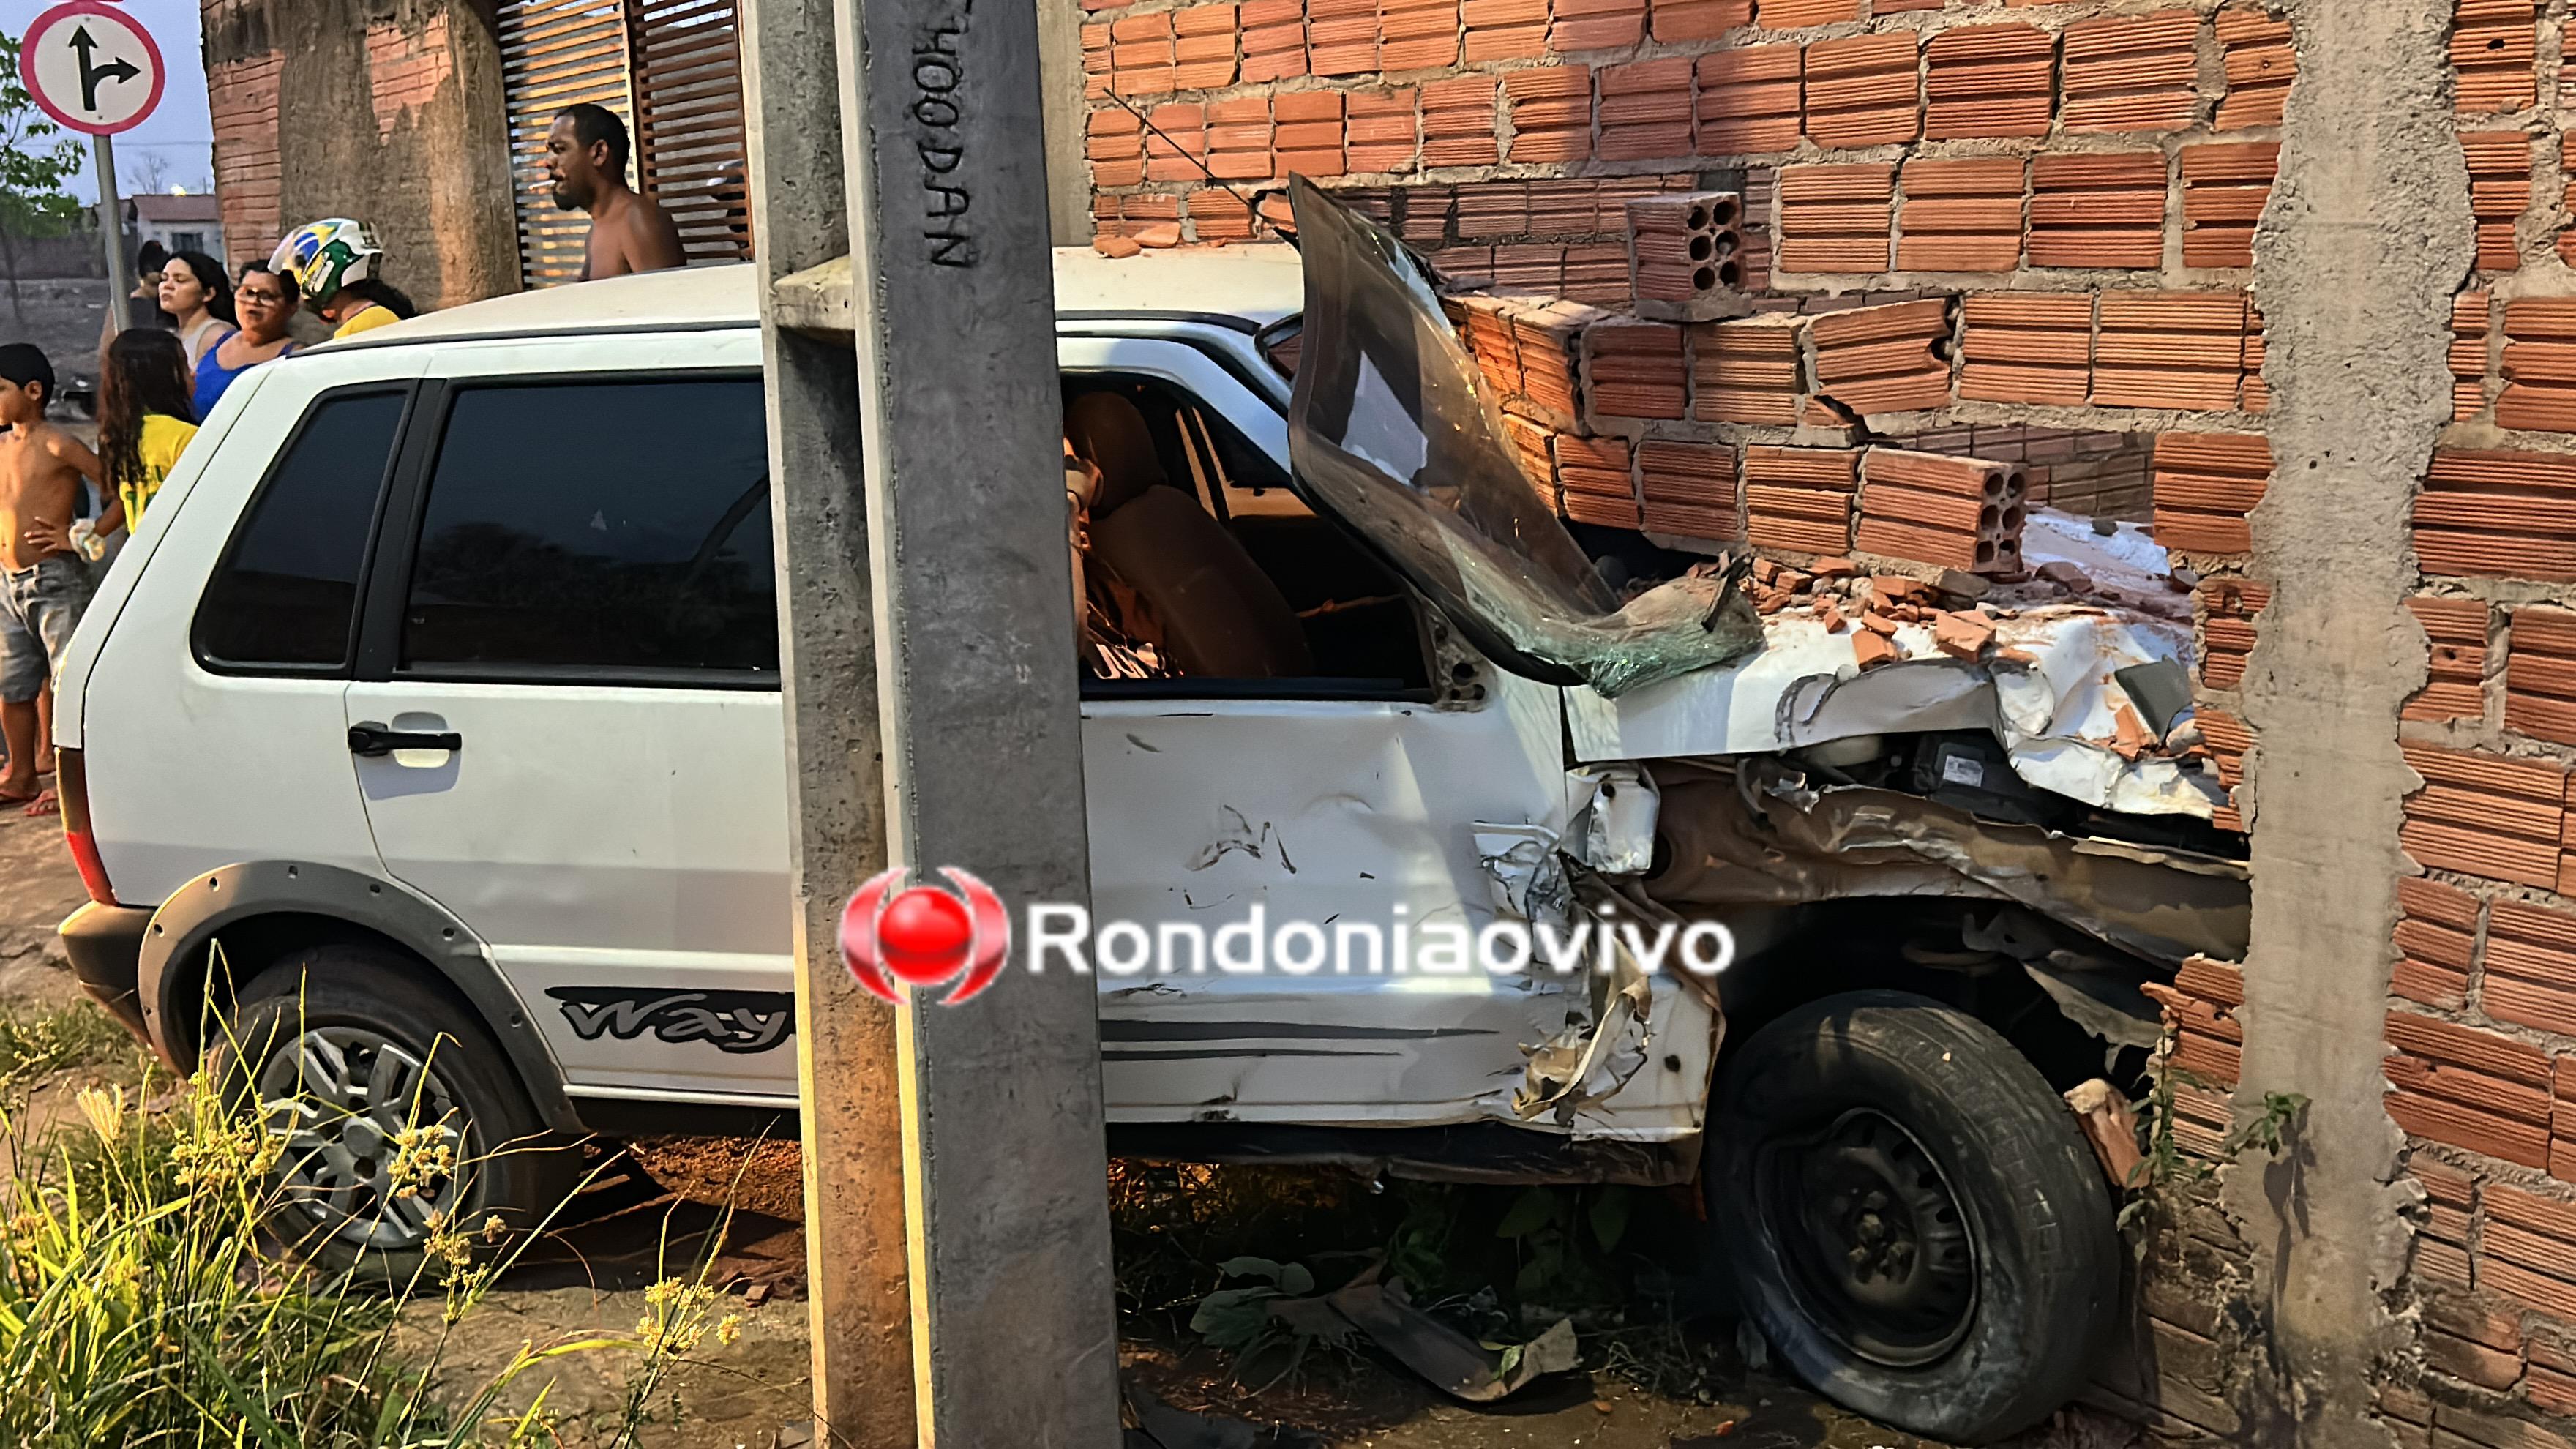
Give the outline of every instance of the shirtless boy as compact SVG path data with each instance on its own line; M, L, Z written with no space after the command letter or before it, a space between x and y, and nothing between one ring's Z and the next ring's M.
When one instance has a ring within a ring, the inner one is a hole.
M62 535L73 517L83 478L100 481L104 473L96 456L69 433L45 420L55 381L52 367L39 349L24 343L0 345L0 461L0 731L8 750L5 774L0 772L0 804L31 802L28 814L40 813L50 802L37 781L41 698L46 695L91 592L87 569L78 554L63 546Z

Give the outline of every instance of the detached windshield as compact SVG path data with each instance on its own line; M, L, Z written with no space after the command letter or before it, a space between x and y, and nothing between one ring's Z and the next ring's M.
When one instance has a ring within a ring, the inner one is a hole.
M1675 578L1620 606L1581 550L1518 469L1492 398L1418 265L1396 239L1299 177L1291 191L1302 257L1306 306L1289 424L1292 464L1315 495L1361 532L1506 666L1556 683L1584 682L1606 696L1742 655L1761 643L1760 623L1740 593L1709 578Z

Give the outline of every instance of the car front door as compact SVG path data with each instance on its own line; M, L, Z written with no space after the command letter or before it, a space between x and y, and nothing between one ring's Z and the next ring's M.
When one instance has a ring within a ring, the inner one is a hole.
M1106 1097L1112 1121L1216 1120L1380 1126L1458 1122L1504 1114L1525 1069L1524 1045L1545 1040L1586 1004L1583 981L1540 975L1396 968L1399 938L1415 967L1447 963L1418 949L1452 928L1472 935L1496 915L1478 825L1561 829L1567 797L1556 690L1443 654L1459 677L1402 681L1348 677L1324 628L1351 600L1308 597L1293 578L1282 589L1307 614L1318 674L1305 678L1087 680L1083 730ZM1286 488L1286 436L1278 413L1205 351L1177 339L1066 338L1059 349L1072 390L1111 389L1177 415L1153 427L1181 460L1161 471L1212 511L1225 510L1277 579L1297 536L1280 509L1306 514ZM1138 927L1123 943L1157 942L1153 964L1132 974L1108 969L1118 945L1098 934L1113 922ZM1262 973L1228 971L1212 957L1229 925L1237 963L1253 934L1274 958ZM1379 608L1377 632L1421 633L1411 608ZM1287 540L1267 543L1243 513L1254 498ZM1307 515L1319 549L1336 545L1339 532ZM1323 964L1300 972L1289 962L1318 942ZM1384 658L1374 643L1344 640L1361 657ZM1381 572L1377 589L1404 592Z
M498 354L513 371L491 375L493 352L468 345L436 358L370 585L357 675L346 696L348 742L383 868L447 906L478 934L547 1036L575 1096L775 1099L795 1092L785 794L764 414L755 333L670 340L683 369L633 371L662 340L628 338L512 346Z

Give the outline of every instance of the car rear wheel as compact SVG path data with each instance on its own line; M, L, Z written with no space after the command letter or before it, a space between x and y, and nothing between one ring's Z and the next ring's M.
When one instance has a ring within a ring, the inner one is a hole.
M289 1251L322 1267L390 1284L436 1279L448 1265L430 1255L432 1230L450 1226L479 1246L478 1229L494 1214L512 1229L534 1225L571 1190L574 1154L552 1141L497 1044L467 1009L419 977L420 965L383 948L336 944L302 950L263 971L242 989L229 1021L211 1037L208 1058L216 1080L245 1111L255 1107L276 1150L270 1226Z
M2066 1105L2010 1043L1976 1020L1923 997L1881 990L1825 998L1769 1024L1732 1053L1719 1083L1704 1179L1718 1249L1733 1267L1747 1311L1792 1371L1847 1408L1914 1432L1955 1442L1986 1443L2034 1424L2078 1391L2115 1322L2121 1265L2109 1190Z

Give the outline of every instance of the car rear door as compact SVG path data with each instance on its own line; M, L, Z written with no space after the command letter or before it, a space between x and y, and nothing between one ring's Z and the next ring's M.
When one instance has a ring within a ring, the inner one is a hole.
M368 594L359 666L346 698L347 743L384 869L447 906L475 930L549 1038L575 1096L775 1099L795 1092L786 812L766 446L756 332L461 346L434 358Z

